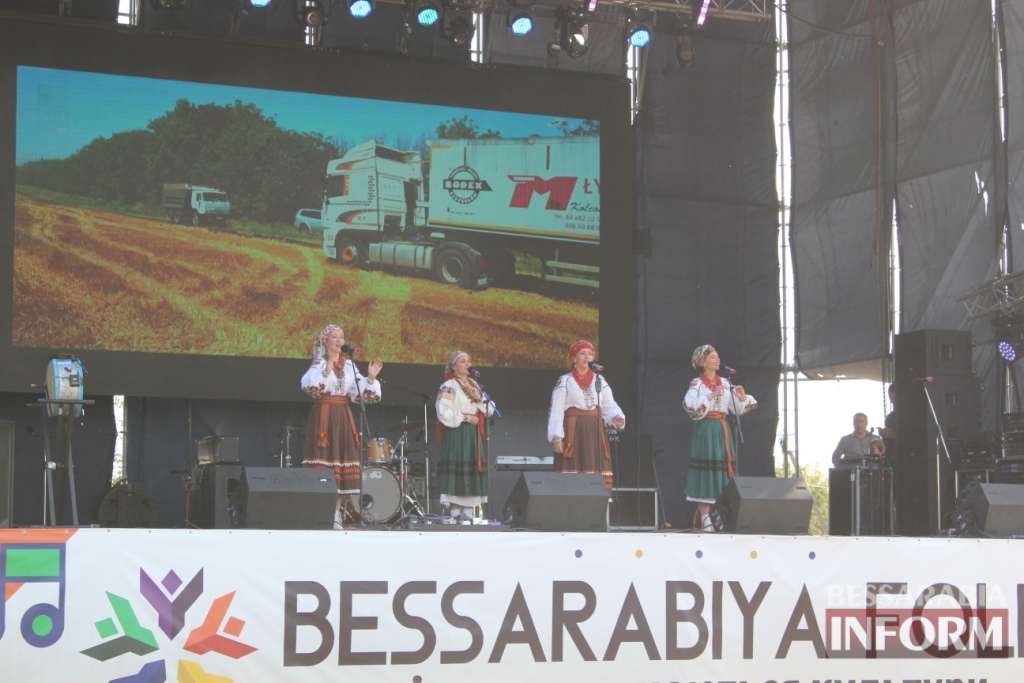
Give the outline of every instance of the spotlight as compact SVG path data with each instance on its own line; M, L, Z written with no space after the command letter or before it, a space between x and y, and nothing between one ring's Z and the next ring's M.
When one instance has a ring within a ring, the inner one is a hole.
M374 9L374 4L372 0L348 0L348 6L350 15L356 18L364 18L370 15Z
M694 47L692 43L692 36L686 33L680 35L675 51L677 63L682 68L692 68L696 63L696 55Z
M520 36L529 34L533 30L534 20L531 11L526 8L511 8L508 14L508 21L509 27L513 35Z
M509 0L509 8L507 18L508 25L513 35L520 36L526 35L530 33L534 26L534 17L530 7L534 4L534 0Z
M184 10L188 3L188 0L150 0L150 4L153 9L170 10Z
M630 45L635 48L642 48L647 46L650 42L652 36L650 28L642 23L631 23L628 29L628 40Z
M1001 340L997 347L1000 355L1005 362L1010 363L1014 362L1019 359L1024 355L1024 344L1019 340Z
M580 9L565 5L556 8L556 19L555 24L557 40L549 45L549 51L556 53L563 53L574 59L583 56L587 50L588 37L589 31L585 17Z
M297 7L296 18L298 22L309 28L318 28L327 22L328 18L325 8L318 0L297 0Z
M460 46L468 44L474 33L472 9L464 8L453 5L444 7L441 18L440 37Z
M273 0L248 0L248 4L252 7L258 9L265 8L272 4Z
M416 21L420 26L434 26L438 21L441 14L440 6L436 0L417 0L414 6L414 10Z

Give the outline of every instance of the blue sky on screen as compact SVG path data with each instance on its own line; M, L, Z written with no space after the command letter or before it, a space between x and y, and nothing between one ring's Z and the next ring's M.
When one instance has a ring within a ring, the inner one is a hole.
M387 101L147 78L22 66L18 68L16 161L17 165L36 159L64 159L93 140L120 132L147 128L148 123L172 110L177 101L184 98L193 104L229 105L237 101L253 104L285 130L320 133L329 138L338 137L358 143L381 134L398 134L413 140L424 134L432 138L439 123L468 114L481 131L496 130L505 138L561 135L554 122L567 121L572 128L581 123L580 119Z

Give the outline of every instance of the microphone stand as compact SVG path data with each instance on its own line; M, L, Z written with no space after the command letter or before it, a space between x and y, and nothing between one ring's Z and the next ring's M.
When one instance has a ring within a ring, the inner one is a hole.
M927 378L921 383L929 408L932 419L937 431L937 439L935 455L935 503L936 523L935 534L940 535L942 530L941 495L942 484L940 456L944 453L948 464L952 465L952 462L944 436L941 424L937 416L927 385L931 378ZM939 446L941 443L941 451Z
M729 394L735 420L737 436L737 444L734 444L734 457L736 474L739 475L739 444L744 443L742 428L741 412L738 408L735 395L733 389L731 375L727 380L729 383Z
M366 413L366 403L364 399L362 387L360 383L360 375L353 358L355 349L348 352L349 357L348 361L351 365L360 405L360 428L358 442L359 470L359 483L358 506L361 521L364 517L363 504L364 506L363 493L363 471L365 467L364 448L364 433L368 434L369 431ZM345 513L343 503L343 516Z
M481 457L487 468L485 475L488 493L488 500L486 513L488 519L492 519L492 514L490 498L490 443L492 418L486 414L486 409L484 415L484 452ZM500 418L501 414L496 405L485 389L484 385L479 381L479 372L474 379L480 387L486 405L491 407L493 413Z

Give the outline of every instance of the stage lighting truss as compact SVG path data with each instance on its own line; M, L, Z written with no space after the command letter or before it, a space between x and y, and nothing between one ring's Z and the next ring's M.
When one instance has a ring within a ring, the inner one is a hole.
M296 17L298 22L309 28L318 29L328 21L327 6L316 0L296 0Z
M460 46L468 45L474 33L474 6L450 1L445 4L441 14L439 35L443 39Z
M589 35L586 14L582 6L564 4L555 9L555 41L549 45L549 51L555 54L563 53L573 59L581 57L587 52Z
M348 0L348 9L351 16L358 19L366 18L374 11L374 4L373 0Z
M532 30L535 23L535 19L531 8L535 0L510 0L507 18L508 25L512 35L521 36L529 34Z

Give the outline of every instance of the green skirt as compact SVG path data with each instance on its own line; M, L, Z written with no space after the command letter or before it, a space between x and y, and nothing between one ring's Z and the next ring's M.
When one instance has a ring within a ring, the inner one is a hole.
M486 498L488 465L484 453L480 451L478 464L478 435L476 425L464 423L455 428L444 428L440 448L440 461L437 475L439 493L449 496Z
M716 419L702 419L695 424L691 436L689 462L687 471L686 490L687 500L704 503L714 503L728 484L729 478L726 450L725 432L720 421Z

